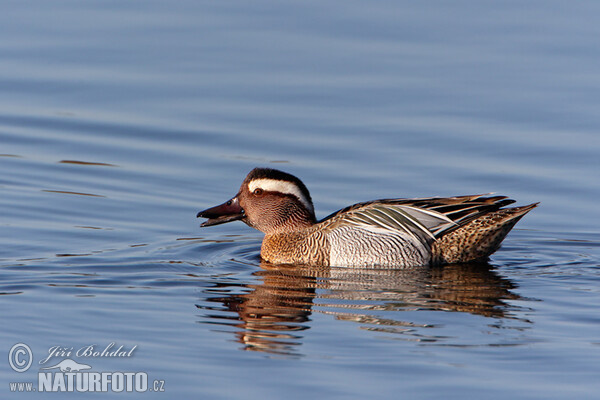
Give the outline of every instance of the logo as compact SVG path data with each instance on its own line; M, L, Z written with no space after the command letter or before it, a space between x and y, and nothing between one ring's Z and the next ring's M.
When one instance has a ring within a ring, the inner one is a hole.
M13 345L9 352L8 358L11 368L15 371L21 373L27 371L30 367L32 363L33 359L33 354L29 346L22 343L18 343Z
M164 392L164 380L154 379L150 383L147 372L141 371L124 372L120 371L95 371L92 365L95 359L108 358L113 359L133 357L138 345L128 348L122 345L118 347L113 342L102 348L94 344L81 347L76 350L72 347L53 346L48 349L47 355L38 362L37 381L21 382L9 382L9 388L11 392L151 392ZM29 371L33 363L33 352L27 344L17 343L10 348L8 355L9 366L16 372L21 373Z
M91 366L84 364L77 363L73 360L69 359L65 359L56 365L51 367L39 368L45 370L59 368L61 372L78 372L84 370L91 369Z

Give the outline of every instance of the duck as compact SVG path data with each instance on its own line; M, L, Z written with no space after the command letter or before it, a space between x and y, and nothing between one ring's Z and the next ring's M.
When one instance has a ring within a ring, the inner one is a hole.
M253 168L243 181L237 194L224 203L198 212L196 218L206 218L201 227L213 226L239 220L264 233L260 254L263 261L274 264L294 264L321 267L358 267L403 268L487 261L490 255L496 251L505 237L519 220L540 203L516 207L505 207L516 202L504 196L489 194L448 197L398 198L372 200L351 205L333 213L320 220L316 219L313 202L305 184L294 175L272 168Z

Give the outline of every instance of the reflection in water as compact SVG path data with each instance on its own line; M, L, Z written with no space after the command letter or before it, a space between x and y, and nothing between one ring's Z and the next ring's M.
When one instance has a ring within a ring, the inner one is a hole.
M402 335L405 339L436 342L441 337L423 334L423 328L434 328L436 324L417 323L401 320L407 316L407 311L423 310L464 312L499 319L516 318L510 314L517 308L507 304L505 300L520 298L510 290L516 288L510 281L497 275L488 264L472 265L454 265L430 269L405 269L401 270L383 269L317 268L262 263L262 269L252 274L258 279L258 284L241 284L235 280L220 279L210 288L204 291L205 297L203 303L196 306L206 311L200 322L224 326L225 331L234 334L245 350L250 350L292 355L297 353L303 337L299 332L309 328L310 315L315 312L332 315L337 319L358 322L364 329Z

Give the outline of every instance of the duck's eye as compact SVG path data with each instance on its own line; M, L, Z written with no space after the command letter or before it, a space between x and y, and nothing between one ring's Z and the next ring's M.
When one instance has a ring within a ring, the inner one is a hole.
M256 188L253 192L254 195L262 195L263 193L263 189L261 188Z

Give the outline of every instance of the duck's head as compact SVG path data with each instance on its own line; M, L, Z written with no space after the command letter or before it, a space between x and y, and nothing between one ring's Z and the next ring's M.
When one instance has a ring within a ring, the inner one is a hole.
M255 168L247 176L243 182L237 195L223 204L198 212L197 217L209 219L203 223L201 227L216 225L237 220L241 220L250 226L267 234L298 230L309 226L315 223L314 209L308 189L298 178L292 175L278 170L265 168Z

